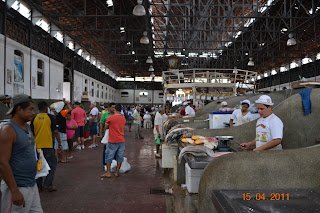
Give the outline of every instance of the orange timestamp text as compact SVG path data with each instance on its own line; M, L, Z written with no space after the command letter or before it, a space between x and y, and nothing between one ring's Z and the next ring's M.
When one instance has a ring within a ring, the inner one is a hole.
M266 193L243 193L242 195L243 200L248 200L246 201L255 200L259 201L261 200L281 201L288 200L290 199L289 193L271 193L266 195Z

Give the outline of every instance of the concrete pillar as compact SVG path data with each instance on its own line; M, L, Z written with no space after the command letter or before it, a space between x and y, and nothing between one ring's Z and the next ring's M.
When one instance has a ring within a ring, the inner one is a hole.
M194 86L192 87L193 93L193 103L194 107L196 103L195 98L196 100L196 87Z

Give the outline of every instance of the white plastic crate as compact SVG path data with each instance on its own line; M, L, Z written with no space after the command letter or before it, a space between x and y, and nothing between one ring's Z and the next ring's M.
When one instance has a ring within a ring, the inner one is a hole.
M202 174L204 170L205 169L191 169L187 162L186 164L185 162L185 169L186 181L187 189L189 193L198 193L200 180Z

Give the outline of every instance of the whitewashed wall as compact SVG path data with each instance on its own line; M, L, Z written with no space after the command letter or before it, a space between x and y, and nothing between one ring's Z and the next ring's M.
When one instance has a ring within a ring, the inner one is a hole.
M31 50L31 54L29 48L11 39L7 38L6 43L6 70L4 70L4 36L0 35L0 78L0 93L4 93L4 85L6 88L5 94L12 96L15 96L14 87L15 83L23 87L23 93L31 96L36 99L63 99L63 64L48 57L38 52ZM24 81L20 83L18 82L14 82L14 50L17 50L23 53L23 73ZM37 63L40 58L44 63L44 86L37 86ZM11 84L7 83L7 69L11 70L12 80ZM32 77L36 78L35 79L35 86L31 86ZM50 94L49 91L49 84L50 86ZM57 92L57 87L59 89Z
M283 90L284 87L288 88L286 89L291 89L291 85L292 81L291 83L287 83L283 84L270 87L262 88L264 89L260 89L257 91L275 91L273 90L279 91ZM319 81L320 77L320 74L319 76L308 78L306 78L306 81L317 81L315 80ZM298 81L293 81L296 82Z
M163 93L163 91L161 90L154 90L152 95L152 90L142 90L124 89L120 89L116 91L116 102L119 103L127 104L131 104L135 103L136 104L147 104L151 105L152 103L155 104L163 104L163 98L161 98L159 97L159 93ZM146 92L149 94L145 97L141 97L140 95L140 92ZM127 97L122 97L121 94L123 92L128 92L128 93Z
M100 82L86 75L85 75L80 72L75 70L74 73L74 101L80 101L82 95L85 90L85 87L87 87L88 95L90 101L107 103L116 101L115 94L116 89L115 89L110 86ZM91 94L92 89L94 89L94 94L92 97L92 92ZM99 90L99 97L97 97L97 90ZM101 93L103 93L103 98L101 94ZM86 82L87 79L87 84ZM92 85L93 82L93 87ZM99 84L99 89L98 87Z

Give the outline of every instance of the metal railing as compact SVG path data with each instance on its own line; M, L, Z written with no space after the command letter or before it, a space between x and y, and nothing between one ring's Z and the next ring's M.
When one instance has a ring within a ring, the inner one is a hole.
M162 76L164 84L175 84L198 83L217 83L221 84L222 83L247 84L254 80L254 82L257 78L257 72L245 70L237 69L219 69L213 68L209 69L197 68L193 68L195 69L173 70L164 71Z

